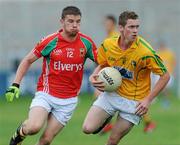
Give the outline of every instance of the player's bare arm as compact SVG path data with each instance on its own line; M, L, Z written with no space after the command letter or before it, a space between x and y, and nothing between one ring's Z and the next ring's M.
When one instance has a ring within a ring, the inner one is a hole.
M161 76L160 77L156 84L155 83L155 87L152 90L150 94L142 100L138 102L140 103L137 105L137 109L135 113L136 114L140 116L141 116L147 113L149 107L151 102L152 102L152 101L161 91L166 85L168 82L170 78L170 76L168 72L167 72Z
M14 83L20 84L21 81L23 77L26 73L32 63L38 59L34 54L32 51L28 53L21 62L17 70L16 76L14 80Z

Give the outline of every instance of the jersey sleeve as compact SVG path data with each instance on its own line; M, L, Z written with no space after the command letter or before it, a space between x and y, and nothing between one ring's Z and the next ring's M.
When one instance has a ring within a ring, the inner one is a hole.
M34 47L33 52L38 58L42 56L48 56L48 55L55 47L57 44L58 38L57 34L58 35L57 33L53 33L52 35L49 35L42 39L41 39L39 43L36 43L38 44Z
M43 55L41 53L45 46L45 43L42 39L41 41L37 43L33 50L33 53L39 58Z
M105 47L104 41L98 49L97 60L97 61L99 65L107 65L107 61L106 56L107 49Z
M91 40L91 47L92 48L88 49L88 58L95 62L97 62L97 48L94 42Z
M162 75L167 72L167 70L164 64L163 63L162 59L155 53L151 53L153 54L149 54L143 57L142 59L144 62L145 67L151 70L154 74L161 75Z
M80 38L86 49L86 56L85 57L90 59L95 62L97 62L97 48L95 44L92 40L92 39L86 36L81 36Z

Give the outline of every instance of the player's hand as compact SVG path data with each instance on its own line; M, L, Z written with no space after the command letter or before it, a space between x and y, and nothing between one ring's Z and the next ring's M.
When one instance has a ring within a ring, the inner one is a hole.
M97 78L100 76L96 74L92 74L89 78L89 80L95 88L102 92L104 91L105 87L105 86L104 82Z
M6 99L8 102L12 102L14 98L14 97L19 98L20 93L19 86L20 85L13 83L15 84L11 84L13 85L9 87L6 91L5 95Z
M139 116L142 116L147 113L150 103L150 101L149 100L145 98L144 100L139 101L139 102L136 107L136 111L135 114Z

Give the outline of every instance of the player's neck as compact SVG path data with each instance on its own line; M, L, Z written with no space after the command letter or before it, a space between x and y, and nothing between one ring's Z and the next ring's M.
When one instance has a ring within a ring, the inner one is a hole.
M127 50L127 49L131 47L129 46L131 46L133 42L128 41L128 40L123 37L120 37L119 44L120 48L123 50Z

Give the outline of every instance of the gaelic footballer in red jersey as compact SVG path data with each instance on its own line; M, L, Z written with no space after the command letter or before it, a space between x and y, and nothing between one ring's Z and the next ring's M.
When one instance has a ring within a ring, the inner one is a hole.
M7 98L12 101L14 96L18 94L19 90L19 85L23 77L30 66L33 62L42 57L43 58L42 71L37 84L37 91L33 100L30 107L29 116L27 120L23 122L14 134L10 141L10 145L19 145L24 139L27 135L32 135L38 133L40 129L44 126L45 122L47 122L46 127L44 131L37 144L38 145L49 145L57 134L59 133L70 119L77 105L77 96L79 92L82 80L84 64L87 58L91 59L92 61L96 61L96 47L93 41L87 36L79 32L80 28L81 17L81 13L78 8L73 6L68 7L64 8L62 14L60 22L62 27L61 30L50 35L41 40L34 48L22 61L17 71L15 79L13 85L8 90L6 94Z
M65 31L67 30L61 30L45 38L34 48L33 53L38 57L42 57L43 55L43 64L42 73L39 79L37 90L40 91L47 93L59 98L67 98L76 97L79 91L81 85L84 65L86 58L90 58L91 60L96 61L96 47L93 41L87 36L78 32L77 32L76 36L72 37L75 33L75 28L71 31L67 28L68 33L69 37L73 39L72 43L71 43L63 37L64 33L63 31L67 32ZM79 24L79 20L75 23ZM78 26L76 25L72 24L74 25L72 26ZM68 25L70 28L69 24Z

